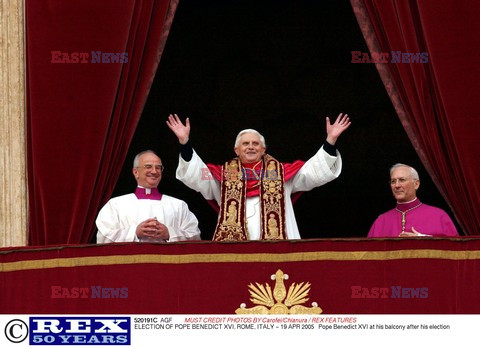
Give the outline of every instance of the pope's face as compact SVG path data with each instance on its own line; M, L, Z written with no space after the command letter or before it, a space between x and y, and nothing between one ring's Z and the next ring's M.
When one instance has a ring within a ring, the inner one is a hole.
M259 161L265 152L265 148L262 144L258 135L254 133L245 133L240 138L239 145L234 148L235 152L240 159L242 163L254 163Z
M133 168L132 171L137 181L137 185L147 188L156 188L161 180L162 178L162 170L163 168L161 160L159 157L152 153L145 153L139 157L139 164L137 168Z
M390 182L391 188L393 195L398 202L410 202L416 198L416 192L418 188L420 183L418 179L413 179L409 167L399 167L394 169L391 175Z

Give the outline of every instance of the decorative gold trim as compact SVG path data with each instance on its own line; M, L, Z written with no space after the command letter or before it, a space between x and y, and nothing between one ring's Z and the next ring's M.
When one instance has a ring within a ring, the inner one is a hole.
M262 171L260 192L261 212L261 229L262 239L267 240L283 240L286 238L285 219L285 207L284 172L283 166L278 160L267 154L262 157L263 164Z
M245 220L245 207L246 181L242 180L242 176L240 170L242 167L239 158L235 158L226 162L222 169L221 196L221 200L219 218L213 238L214 241L232 242L239 241L244 241L248 240L248 234Z
M288 253L250 253L198 254L172 255L149 254L82 257L60 258L37 260L30 260L0 263L0 272L76 267L88 266L142 264L178 264L201 263L240 263L244 262L269 263L297 262L308 261L361 261L384 260L413 259L465 260L473 260L480 259L480 250L466 251L436 250L422 250L369 251L350 251L346 252L324 251Z
M227 242L244 241L249 240L248 227L246 216L246 200L248 180L246 170L242 165L241 160L237 157L223 164L222 170L221 193L219 219L213 237L213 241L222 242ZM285 224L284 175L283 165L277 160L268 154L264 154L261 160L262 167L260 176L252 168L252 173L256 176L259 187L260 202L261 212L260 216L261 230L261 240L284 240L286 236Z
M255 285L249 283L249 292L251 296L250 301L258 305L248 309L243 302L235 312L237 314L260 314L264 315L273 314L321 314L322 310L316 302L312 302L312 307L308 307L301 305L308 301L308 294L310 290L310 283L302 282L298 284L292 283L287 291L283 281L289 278L288 274L284 274L282 270L278 269L275 275L271 275L271 279L276 281L272 295L271 287L267 284L263 285L256 282Z

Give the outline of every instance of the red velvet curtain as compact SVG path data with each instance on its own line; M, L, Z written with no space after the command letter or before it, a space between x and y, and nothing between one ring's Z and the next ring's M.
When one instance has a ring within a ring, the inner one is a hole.
M480 105L478 94L480 90L480 66L478 59L480 52L478 37L480 30L480 3L476 0L451 1L447 0L350 0L371 54L372 52L390 53L389 63L378 63L377 68L403 125L422 162L453 211L465 234L472 235L480 233L480 163L477 158L480 151L480 139L479 135L480 121L477 115ZM391 63L392 51L400 51L404 53L428 53L428 63Z
M88 243L95 231L95 218L100 208L111 196L152 83L179 0L26 0L27 107L27 149L29 200L29 245L40 245Z

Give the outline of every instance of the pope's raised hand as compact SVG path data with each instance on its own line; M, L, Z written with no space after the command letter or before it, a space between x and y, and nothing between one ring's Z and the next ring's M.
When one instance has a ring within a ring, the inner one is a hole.
M348 114L344 114L340 113L337 118L335 122L332 124L330 122L330 118L326 117L327 142L333 145L335 145L336 142L339 136L349 127L351 123Z
M177 114L170 114L167 121L166 122L168 126L173 132L177 137L180 143L181 144L185 144L187 143L189 139L190 129L190 125L189 118L186 118L185 125L183 124Z

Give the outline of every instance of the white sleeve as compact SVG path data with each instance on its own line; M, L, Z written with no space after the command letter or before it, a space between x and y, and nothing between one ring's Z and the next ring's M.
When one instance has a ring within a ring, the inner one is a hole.
M200 231L198 227L198 221L194 214L190 211L187 204L183 201L179 200L179 203L175 219L174 226L168 226L169 232L170 237L168 241L200 240Z
M187 162L179 154L179 162L176 173L176 178L185 184L185 185L194 190L201 193L204 198L208 200L216 200L218 204L220 201L220 182L214 178L212 176L208 168L194 150L193 155L191 160Z
M133 224L129 226L122 225L118 210L115 203L111 200L100 210L96 220L96 224L98 229L97 236L97 243L126 242L135 241L139 241L136 235L136 229L137 225Z
M331 156L324 150L322 146L318 152L304 164L297 174L291 179L293 185L292 188L292 193L300 191L309 191L316 187L326 184L339 176L342 168L342 160L339 152L337 150L337 156Z

